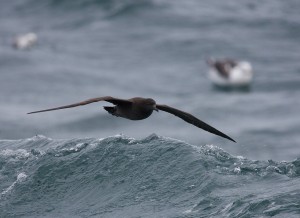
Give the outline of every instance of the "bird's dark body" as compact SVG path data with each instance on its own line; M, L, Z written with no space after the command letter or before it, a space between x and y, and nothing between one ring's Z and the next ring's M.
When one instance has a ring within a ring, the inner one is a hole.
M104 109L114 116L121 117L132 120L142 120L148 118L153 112L156 102L152 99L146 99L138 97L134 98L128 99L128 103L121 103L113 107L105 106L104 105Z
M117 117L121 117L132 120L142 120L148 118L153 112L153 110L150 110L146 108L140 107L134 107L136 108L132 109L133 106L129 107L116 106L112 107L108 106L104 106L104 109L110 114Z

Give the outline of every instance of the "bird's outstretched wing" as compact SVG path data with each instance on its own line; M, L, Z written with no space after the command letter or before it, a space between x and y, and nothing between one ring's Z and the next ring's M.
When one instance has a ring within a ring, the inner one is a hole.
M101 97L93 98L80 102L68 105L58 107L47 109L36 111L30 112L26 114L30 114L44 112L50 111L63 109L70 108L74 107L81 106L92 103L102 101L106 101L111 103L115 105L122 104L131 104L131 101L123 99L120 99L109 96L103 96L105 97Z
M223 133L211 126L202 121L190 114L172 107L165 105L158 105L157 103L156 108L158 109L172 114L195 126L196 126L204 130L214 134L230 140L234 142L237 142L225 134Z

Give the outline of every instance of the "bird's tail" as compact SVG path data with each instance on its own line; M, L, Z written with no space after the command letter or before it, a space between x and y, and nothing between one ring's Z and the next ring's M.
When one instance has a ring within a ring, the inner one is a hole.
M116 107L106 106L104 106L104 109L109 113L113 115L114 115L116 111Z

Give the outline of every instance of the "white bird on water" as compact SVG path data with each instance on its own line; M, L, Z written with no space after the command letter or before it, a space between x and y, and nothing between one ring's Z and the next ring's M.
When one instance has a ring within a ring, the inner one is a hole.
M13 41L12 45L17 49L25 49L30 47L34 45L37 41L37 35L34 33L30 32L16 37Z
M253 78L253 72L252 67L250 63L246 61L237 61L230 59L219 59L221 60L208 59L207 62L210 68L208 72L209 77L214 84L218 86L225 87L243 87L247 86L252 82Z

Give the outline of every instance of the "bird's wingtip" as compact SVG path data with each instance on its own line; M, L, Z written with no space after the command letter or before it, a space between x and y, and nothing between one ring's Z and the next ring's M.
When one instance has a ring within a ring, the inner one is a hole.
M41 111L35 111L31 112L26 113L28 114L32 114L40 112Z
M218 135L229 140L233 142L238 143L236 141L227 135L226 136L223 132L221 135Z
M235 142L233 143L237 143L235 140L229 137L226 139L230 139L228 140Z

